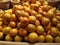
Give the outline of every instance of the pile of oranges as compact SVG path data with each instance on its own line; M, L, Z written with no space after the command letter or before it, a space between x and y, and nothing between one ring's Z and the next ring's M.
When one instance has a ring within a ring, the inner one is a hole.
M33 43L38 42L42 43L45 42L50 43L55 42L56 43L60 43L60 11L55 8L56 7L51 7L47 2L42 0L43 1L39 0L39 1L34 0L30 0L26 2L25 2L20 5L16 5L12 7L14 8L7 10L4 11L0 10L0 40L10 41L21 42L29 42Z

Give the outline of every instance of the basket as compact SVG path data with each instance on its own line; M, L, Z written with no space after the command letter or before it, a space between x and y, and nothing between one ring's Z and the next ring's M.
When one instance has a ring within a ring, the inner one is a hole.
M10 42L4 41L0 41L0 45L60 45L60 43L33 43L21 42Z
M4 0L6 1L0 1L0 9L7 10L5 9L9 9L10 1L8 0Z
M10 0L11 2L11 6L13 7L15 5L19 5L21 3L19 2L15 2L11 0Z
M47 0L47 1L49 4L50 5L54 7L56 7L57 4L60 0Z

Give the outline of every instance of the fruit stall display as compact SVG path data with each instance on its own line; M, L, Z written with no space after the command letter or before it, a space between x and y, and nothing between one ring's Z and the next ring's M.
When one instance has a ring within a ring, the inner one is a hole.
M24 42L35 43L39 42L37 43L60 43L60 11L56 9L56 8L49 5L47 1L40 0L38 1L34 0L31 0L27 1L23 3L20 5L14 5L12 9L4 10L5 11L1 10L0 11L0 40L3 41L18 42Z

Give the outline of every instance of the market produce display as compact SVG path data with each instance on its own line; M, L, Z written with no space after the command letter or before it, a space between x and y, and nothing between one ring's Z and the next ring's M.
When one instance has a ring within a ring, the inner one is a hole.
M4 10L0 10L0 40L5 41L11 41L20 42L24 42L37 43L35 42L44 43L60 43L60 11L56 9L56 8L49 5L48 2L47 2L43 0L35 1L37 0L30 0L28 1L21 4L23 5L14 5L12 9L6 10L2 11Z

